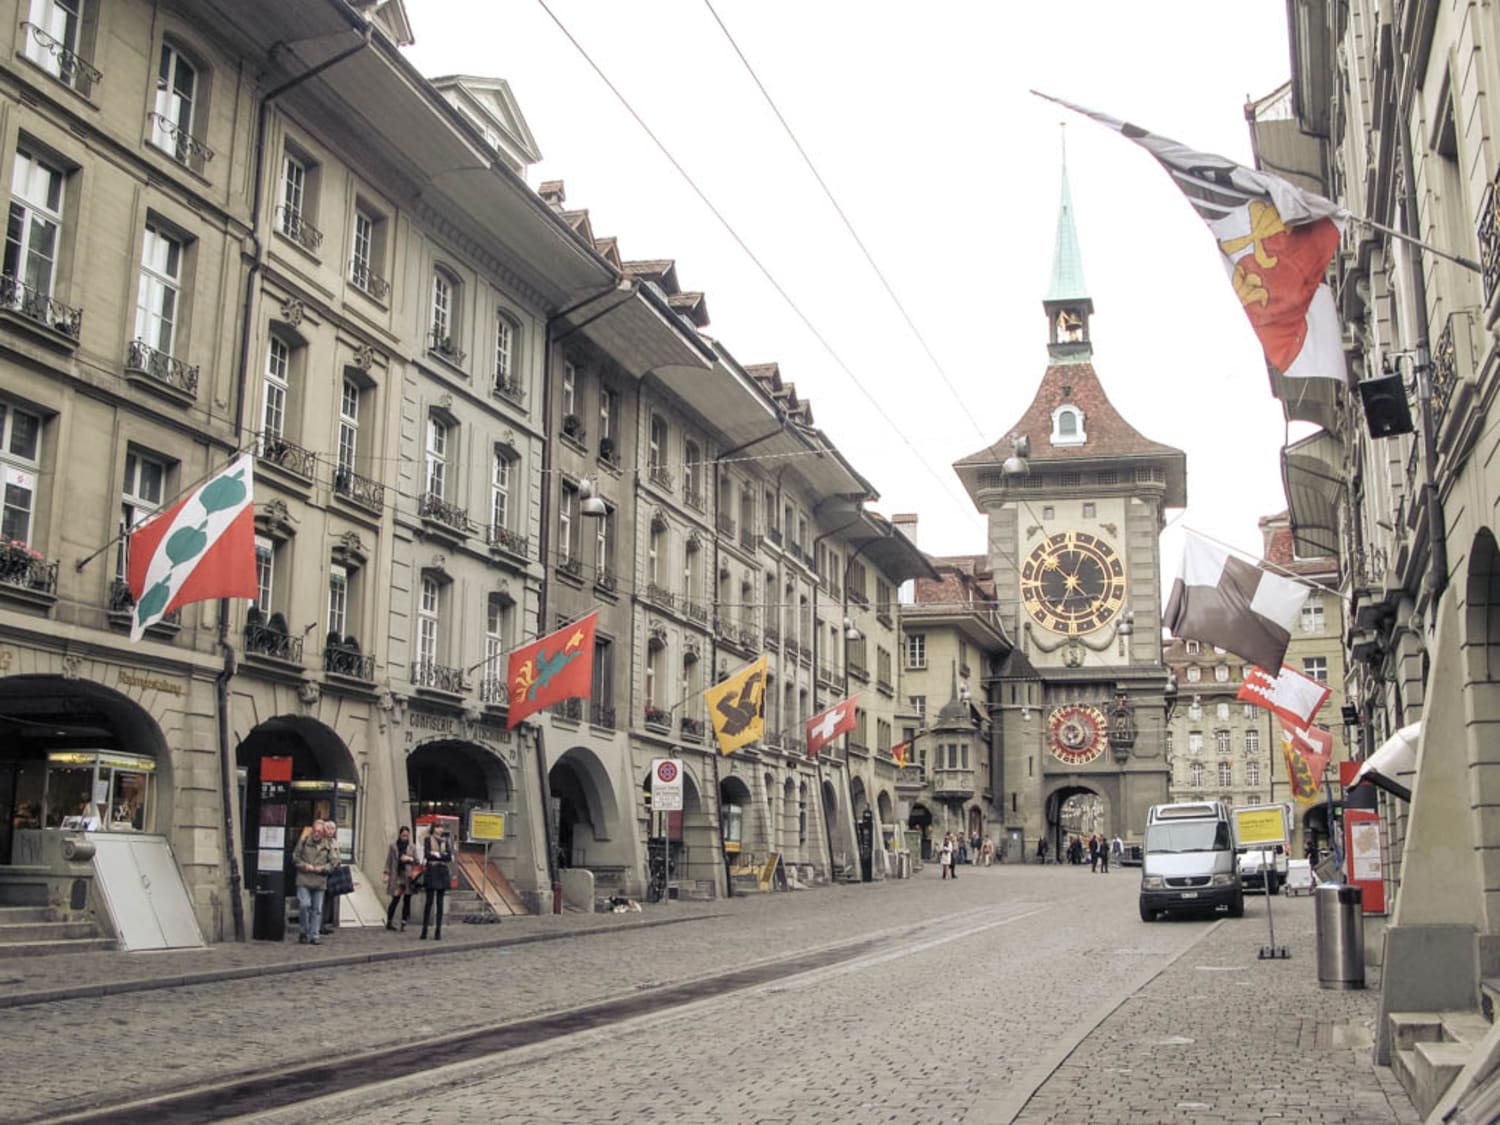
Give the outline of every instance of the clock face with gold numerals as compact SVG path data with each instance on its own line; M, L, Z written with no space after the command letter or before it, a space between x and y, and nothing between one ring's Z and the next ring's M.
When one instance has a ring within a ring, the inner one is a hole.
M1035 546L1021 568L1021 596L1028 613L1038 625L1055 633L1076 637L1100 629L1116 617L1124 607L1126 584L1123 563L1103 538L1082 531L1068 531L1052 535Z

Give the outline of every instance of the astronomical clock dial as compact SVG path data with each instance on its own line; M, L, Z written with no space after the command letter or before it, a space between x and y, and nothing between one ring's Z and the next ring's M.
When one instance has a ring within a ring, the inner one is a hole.
M1054 757L1065 764L1076 766L1088 764L1101 756L1107 746L1108 732L1106 717L1099 708L1089 705L1070 705L1053 708L1048 720L1052 738L1050 750Z
M1033 620L1043 628L1062 635L1077 636L1099 630L1115 618L1124 607L1126 583L1123 563L1104 539L1086 532L1070 531L1052 535L1037 545L1022 565L1020 587L1023 604Z

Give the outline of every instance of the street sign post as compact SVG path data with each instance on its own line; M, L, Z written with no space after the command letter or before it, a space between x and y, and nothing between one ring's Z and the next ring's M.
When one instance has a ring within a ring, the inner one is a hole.
M682 811L683 805L683 780L681 759L653 759L651 776L652 790L652 808L654 812Z

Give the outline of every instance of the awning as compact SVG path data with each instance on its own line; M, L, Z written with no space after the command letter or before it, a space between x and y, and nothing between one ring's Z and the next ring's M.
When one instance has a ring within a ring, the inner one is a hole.
M1399 730L1382 744L1361 766L1349 788L1367 781L1405 801L1411 801L1411 791L1406 782L1415 773L1417 748L1421 735L1423 724L1420 720Z
M1305 558L1339 555L1339 507L1345 487L1342 443L1325 430L1284 446L1282 453L1282 474L1293 534L1295 555Z
M1273 395L1283 403L1284 415L1288 421L1305 421L1327 429L1335 429L1342 414L1345 385L1338 380L1322 378L1288 377L1275 372L1267 366Z

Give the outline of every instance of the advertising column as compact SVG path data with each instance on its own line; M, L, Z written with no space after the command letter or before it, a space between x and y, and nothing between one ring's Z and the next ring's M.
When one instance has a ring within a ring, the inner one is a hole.
M293 760L289 757L261 757L258 790L253 795L256 805L251 823L257 825L258 839L253 886L254 890L252 936L254 940L283 941L286 913L285 862L287 811Z

